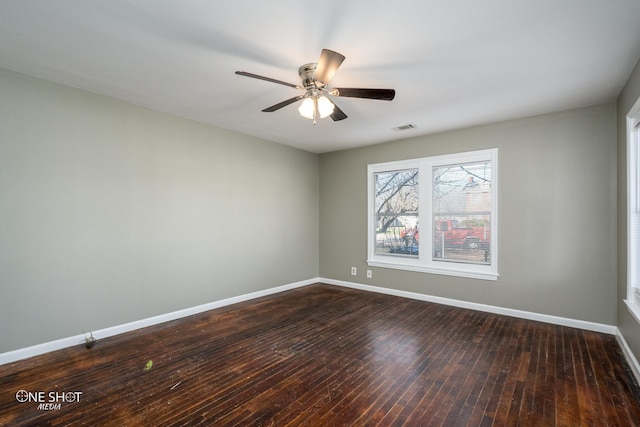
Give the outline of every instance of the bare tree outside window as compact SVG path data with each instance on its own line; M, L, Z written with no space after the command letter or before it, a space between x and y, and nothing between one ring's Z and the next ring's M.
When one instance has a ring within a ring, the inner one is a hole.
M419 253L418 242L418 210L419 203L418 180L418 169L403 170L377 173L373 176L375 180L375 195L376 241L375 250L376 254L392 254L403 256L417 257Z

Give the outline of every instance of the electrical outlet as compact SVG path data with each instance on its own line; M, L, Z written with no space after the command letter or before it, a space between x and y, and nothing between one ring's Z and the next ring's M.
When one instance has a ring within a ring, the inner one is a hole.
M367 278L372 278L372 270L367 270L366 273Z
M351 267L351 275L355 276L357 274L357 270L356 267Z

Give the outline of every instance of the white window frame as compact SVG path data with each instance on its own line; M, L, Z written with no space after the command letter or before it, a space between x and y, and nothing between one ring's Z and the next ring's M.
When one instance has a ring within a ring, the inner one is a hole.
M640 193L640 99L638 99L627 115L627 297L624 301L633 317L640 323L640 237Z
M367 171L368 177L368 219L367 223L368 245L367 264L370 266L479 279L488 280L495 280L499 277L498 268L498 149L483 150L400 161L372 164L368 165ZM432 217L432 173L434 167L456 164L473 163L491 161L491 195L492 205L490 231L490 243L491 265L483 265L437 261L433 259L433 240L430 233L424 233L426 238L420 240L419 257L401 257L376 254L375 181L375 174L385 172L408 169L419 169L419 209L418 216L420 224L430 224L424 230L433 230Z

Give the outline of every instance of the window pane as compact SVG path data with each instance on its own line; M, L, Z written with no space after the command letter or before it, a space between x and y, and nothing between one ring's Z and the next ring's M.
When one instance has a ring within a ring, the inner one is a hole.
M492 203L491 180L491 162L484 162L433 167L433 261L439 261L491 265L490 243L490 232Z
M418 244L418 169L403 170L378 173L374 173L375 185L375 254L381 255L417 257L419 253Z

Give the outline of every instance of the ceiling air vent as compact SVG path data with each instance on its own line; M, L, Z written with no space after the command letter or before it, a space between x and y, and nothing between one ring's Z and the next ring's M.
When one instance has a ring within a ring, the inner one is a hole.
M393 130L398 131L403 131L416 128L417 126L413 124L408 124L400 126L393 128Z

